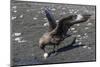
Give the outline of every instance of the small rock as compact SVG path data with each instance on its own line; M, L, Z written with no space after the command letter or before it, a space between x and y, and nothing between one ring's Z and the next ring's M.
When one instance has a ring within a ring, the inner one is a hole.
M87 35L87 33L84 33L84 35Z
M18 7L16 6L11 7L14 9L15 9Z
M13 20L17 18L15 17L10 18Z
M45 8L41 7L40 10L41 8L41 10Z
M26 10L28 12L31 10Z
M67 13L66 12L62 12L63 15Z
M16 42L20 43L26 42L26 40L23 40L22 37L18 37L14 39L16 40L14 41L18 41Z
M89 37L86 35L82 37L85 39Z
M89 11L87 10L84 11L87 13L89 13Z
M34 54L31 55L34 56Z
M83 18L84 17L80 14L78 14L76 20L79 20Z
M53 8L50 10L54 11L57 9Z
M87 27L85 27L85 30L90 29Z
M18 40L18 43L22 43L27 41L26 40Z
M44 26L49 26L49 23L44 23Z
M70 30L75 30L75 28L71 28Z
M59 22L59 20L56 20L56 22Z
M39 12L44 14L44 11L42 10Z
M15 36L20 36L22 34L20 33L14 33Z
M37 20L37 18L35 17L32 19Z
M16 10L12 11L15 13L18 11Z
M73 30L73 33L77 33L76 29L74 32Z
M83 35L83 39L86 39L85 35L84 37Z
M91 49L91 47L88 47L88 49Z
M73 13L74 11L74 9L70 9L69 12L69 13Z
M81 40L82 40L82 37L78 38Z
M15 38L15 41L19 41L23 38L22 37L19 37Z
M41 11L36 12L39 13L41 13Z
M77 37L81 37L81 35L77 35Z
M75 42L79 42L78 38L77 40L76 38Z
M23 18L23 15L20 15L20 18Z
M89 26L93 24L91 23L86 24Z
M77 43L80 45L83 43L81 42Z
M73 13L75 14L80 10L77 10Z
M42 18L46 20L48 19L46 18Z
M83 48L87 48L87 46L83 46Z
M63 10L67 9L63 7L62 10Z
M80 26L80 24L76 24L76 26Z

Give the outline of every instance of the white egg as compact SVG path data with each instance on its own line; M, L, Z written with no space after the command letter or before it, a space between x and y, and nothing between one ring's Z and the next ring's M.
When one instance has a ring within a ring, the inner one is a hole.
M48 57L48 53L44 53L44 58L46 59Z

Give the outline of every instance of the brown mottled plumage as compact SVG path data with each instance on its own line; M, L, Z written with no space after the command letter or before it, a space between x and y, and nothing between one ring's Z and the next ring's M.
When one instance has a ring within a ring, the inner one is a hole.
M49 23L49 31L43 34L44 35L40 38L39 42L39 46L45 53L45 46L48 45L54 45L54 50L55 48L55 46L59 45L66 37L68 35L66 34L69 28L75 24L85 22L89 19L91 15L89 14L83 14L71 15L67 17L63 18L60 20L59 21L57 24L56 22L53 15L51 13L49 9L46 9L45 11L47 19L48 19Z

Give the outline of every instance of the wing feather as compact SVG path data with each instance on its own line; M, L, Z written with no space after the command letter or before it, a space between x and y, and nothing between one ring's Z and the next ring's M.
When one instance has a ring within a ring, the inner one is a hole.
M84 15L80 14L81 15L77 14L79 15L71 15L67 17L63 18L58 22L57 27L53 30L52 34L53 32L57 35L65 35L66 36L68 29L75 24L85 22L89 19L91 15L89 14L82 14Z
M51 31L56 28L56 21L51 11L47 8L46 7L45 12L46 16L49 22L49 31Z

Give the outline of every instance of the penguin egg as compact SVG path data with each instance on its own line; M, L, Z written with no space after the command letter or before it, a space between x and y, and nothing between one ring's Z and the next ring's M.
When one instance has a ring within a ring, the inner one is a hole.
M44 53L44 58L47 58L48 57L48 53Z

